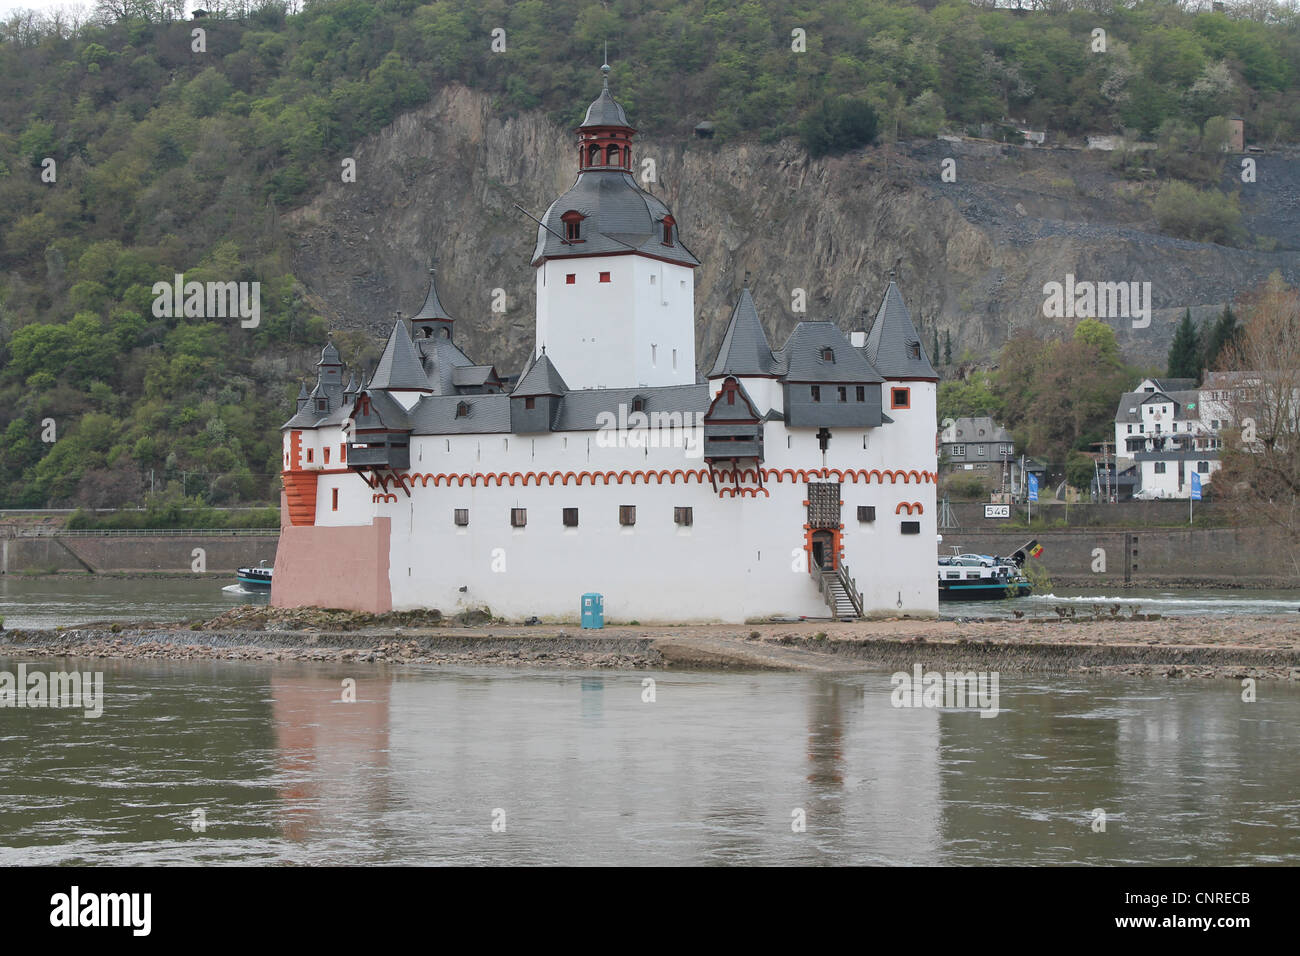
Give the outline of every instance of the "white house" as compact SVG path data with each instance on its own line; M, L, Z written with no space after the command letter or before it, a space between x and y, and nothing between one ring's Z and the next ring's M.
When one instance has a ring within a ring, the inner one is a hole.
M634 130L608 89L608 74L578 131L576 182L544 214L532 256L537 292L536 341L532 357L509 392L494 367L475 363L455 342L455 321L442 305L432 280L423 309L395 325L370 381L343 383L343 362L331 344L321 354L316 387L300 394L297 413L283 426L284 514L273 578L272 602L279 606L318 605L373 611L483 607L507 619L574 620L584 592L602 593L607 619L650 622L741 621L778 616L935 614L936 376L891 274L872 328L845 332L829 320L800 322L780 349L771 348L749 287L742 288L719 353L705 375L698 374L695 355L694 270L699 265L664 202L642 190L631 176Z
M1199 474L1204 489L1220 466L1221 430L1231 426L1225 405L1211 399L1211 389L1197 388L1194 379L1146 379L1133 391L1121 396L1115 419L1115 442L1118 472L1137 465L1139 477L1139 496L1153 498L1189 498L1191 493L1191 474Z

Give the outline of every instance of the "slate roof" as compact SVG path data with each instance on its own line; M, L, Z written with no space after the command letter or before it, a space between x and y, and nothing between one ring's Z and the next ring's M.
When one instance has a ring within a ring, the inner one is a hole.
M435 319L447 321L454 321L442 305L438 297L436 287L436 269L430 268L429 273L430 277L428 290L425 301L419 312L412 317L412 321Z
M1197 406L1200 394L1198 390L1165 392L1131 392L1123 394L1120 400L1115 418L1117 424L1138 423L1143 421L1141 407L1151 402L1169 402L1174 405L1173 420L1179 421L1190 420L1199 420L1199 410ZM1188 407L1190 403L1193 407L1189 412Z
M562 396L570 390L548 356L544 353L535 360L521 377L519 383L511 394L525 396Z
M787 381L805 383L830 383L879 384L884 380L864 355L862 350L854 347L845 335L834 323L827 321L799 322L776 357L778 374ZM825 348L832 349L833 361L826 361L821 357Z
M614 100L608 86L608 78L609 68L607 64L601 67L604 74L603 88L601 93L589 107L584 120L579 128L598 126L619 126L628 127L629 125L624 108Z
M875 320L868 334L865 348L868 361L879 373L889 379L924 379L937 380L938 376L931 365L892 274Z
M398 318L370 383L370 389L429 389L431 386L420 357L407 331L404 321Z
M342 365L338 350L330 340L322 350L321 356L318 365Z
M674 244L668 247L662 243L662 220L671 213L664 203L638 186L631 174L625 171L592 169L581 172L572 187L553 202L541 219L547 228L539 227L531 265L549 257L639 251L690 266L699 266L699 261L681 241L674 226ZM560 240L566 234L562 215L571 209L585 217L580 225L581 243L570 243Z
M598 426L597 418L603 410L617 415L620 404L626 405L629 415L634 398L641 398L644 403L643 411L648 414L677 412L684 413L706 413L710 403L709 386L705 384L647 388L605 389L586 389L569 392L561 402L554 427L558 430L595 430Z
M442 435L488 433L509 433L511 429L509 395L501 393L466 395L434 395L422 397L408 414L412 425L412 433L418 435ZM456 411L461 402L466 404L470 414L457 418Z
M749 290L745 286L736 305L710 376L714 378L729 375L741 376L770 375L775 373L777 362L764 331Z
M1013 438L1004 427L995 423L990 416L964 416L954 420L953 426L941 433L940 439L942 443L986 443L1013 444Z
M454 387L480 387L485 385L491 380L495 378L495 371L493 366L454 366L452 370L452 383Z
M430 337L420 337L415 340L416 350L420 356L429 386L435 394L446 395L455 394L457 369L486 368L486 366L477 366L449 337L438 335Z

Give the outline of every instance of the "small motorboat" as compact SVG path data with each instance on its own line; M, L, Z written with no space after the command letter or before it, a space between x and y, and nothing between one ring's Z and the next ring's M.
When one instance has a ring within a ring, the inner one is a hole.
M262 560L257 567L246 567L237 569L237 580L240 586L247 590L269 590L271 586L273 569L266 566L266 562Z

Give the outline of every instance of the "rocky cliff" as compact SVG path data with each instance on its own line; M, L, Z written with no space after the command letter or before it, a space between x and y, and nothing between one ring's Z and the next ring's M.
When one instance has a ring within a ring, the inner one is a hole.
M952 335L953 354L991 355L1011 334L1075 322L1043 317L1044 284L1073 274L1079 281L1152 283L1153 320L1142 330L1123 318L1110 319L1130 359L1162 364L1174 324L1186 306L1199 318L1277 269L1292 283L1300 282L1300 159L1277 155L1259 157L1257 183L1241 184L1237 157L1225 157L1223 188L1240 190L1246 228L1262 251L1187 242L1158 234L1149 206L1156 184L1128 182L1113 172L1106 154L1065 149L1016 148L975 141L898 143L814 161L792 140L769 146L658 138L651 129L638 135L633 160L654 159L658 181L646 186L673 209L684 241L704 263L697 273L698 365L710 365L746 271L768 334L779 345L799 319L833 319L846 329L860 327L879 302L890 270L897 262L901 285L929 349L933 329ZM406 114L355 149L356 182L333 182L312 203L284 217L294 248L294 271L332 328L385 335L397 310L411 315L422 303L429 259L437 256L442 301L458 320L457 337L472 358L517 373L533 345L533 270L528 264L537 229L512 203L538 215L576 176L574 136L537 114L502 114L488 95L448 86L426 107ZM806 291L807 313L793 312L794 289ZM506 312L491 311L495 289L505 290ZM940 169L949 158L957 179L944 183Z

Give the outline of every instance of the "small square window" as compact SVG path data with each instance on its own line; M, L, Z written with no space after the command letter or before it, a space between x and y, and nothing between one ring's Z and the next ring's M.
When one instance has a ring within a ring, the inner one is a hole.
M857 506L857 520L860 522L874 522L876 517L874 506Z
M631 505L624 505L619 507L619 522L621 526L631 526L636 524L636 507Z
M814 402L820 402L821 398L821 391L819 386L813 385L815 386L811 386L811 400Z
M692 507L674 507L674 519L676 525L683 526L691 526L693 523L693 511Z
M611 272L599 272L599 283L609 283L611 280Z
M907 535L916 534L920 533L920 521L903 521L901 524L901 533Z
M905 409L910 408L910 388L891 388L891 408L896 409Z
M454 509L454 524L458 527L467 527L469 523L469 509Z
M522 528L526 526L526 509L522 508L513 508L511 511L511 526L517 528Z
M578 527L578 508L563 508L563 527Z
M835 359L834 356L834 352L832 348L827 347L822 350L821 359L823 362L834 363Z
M576 274L566 274L565 283L571 285L576 283Z
M525 409L529 410L533 410L535 407L535 397L531 396L527 396L525 399Z

